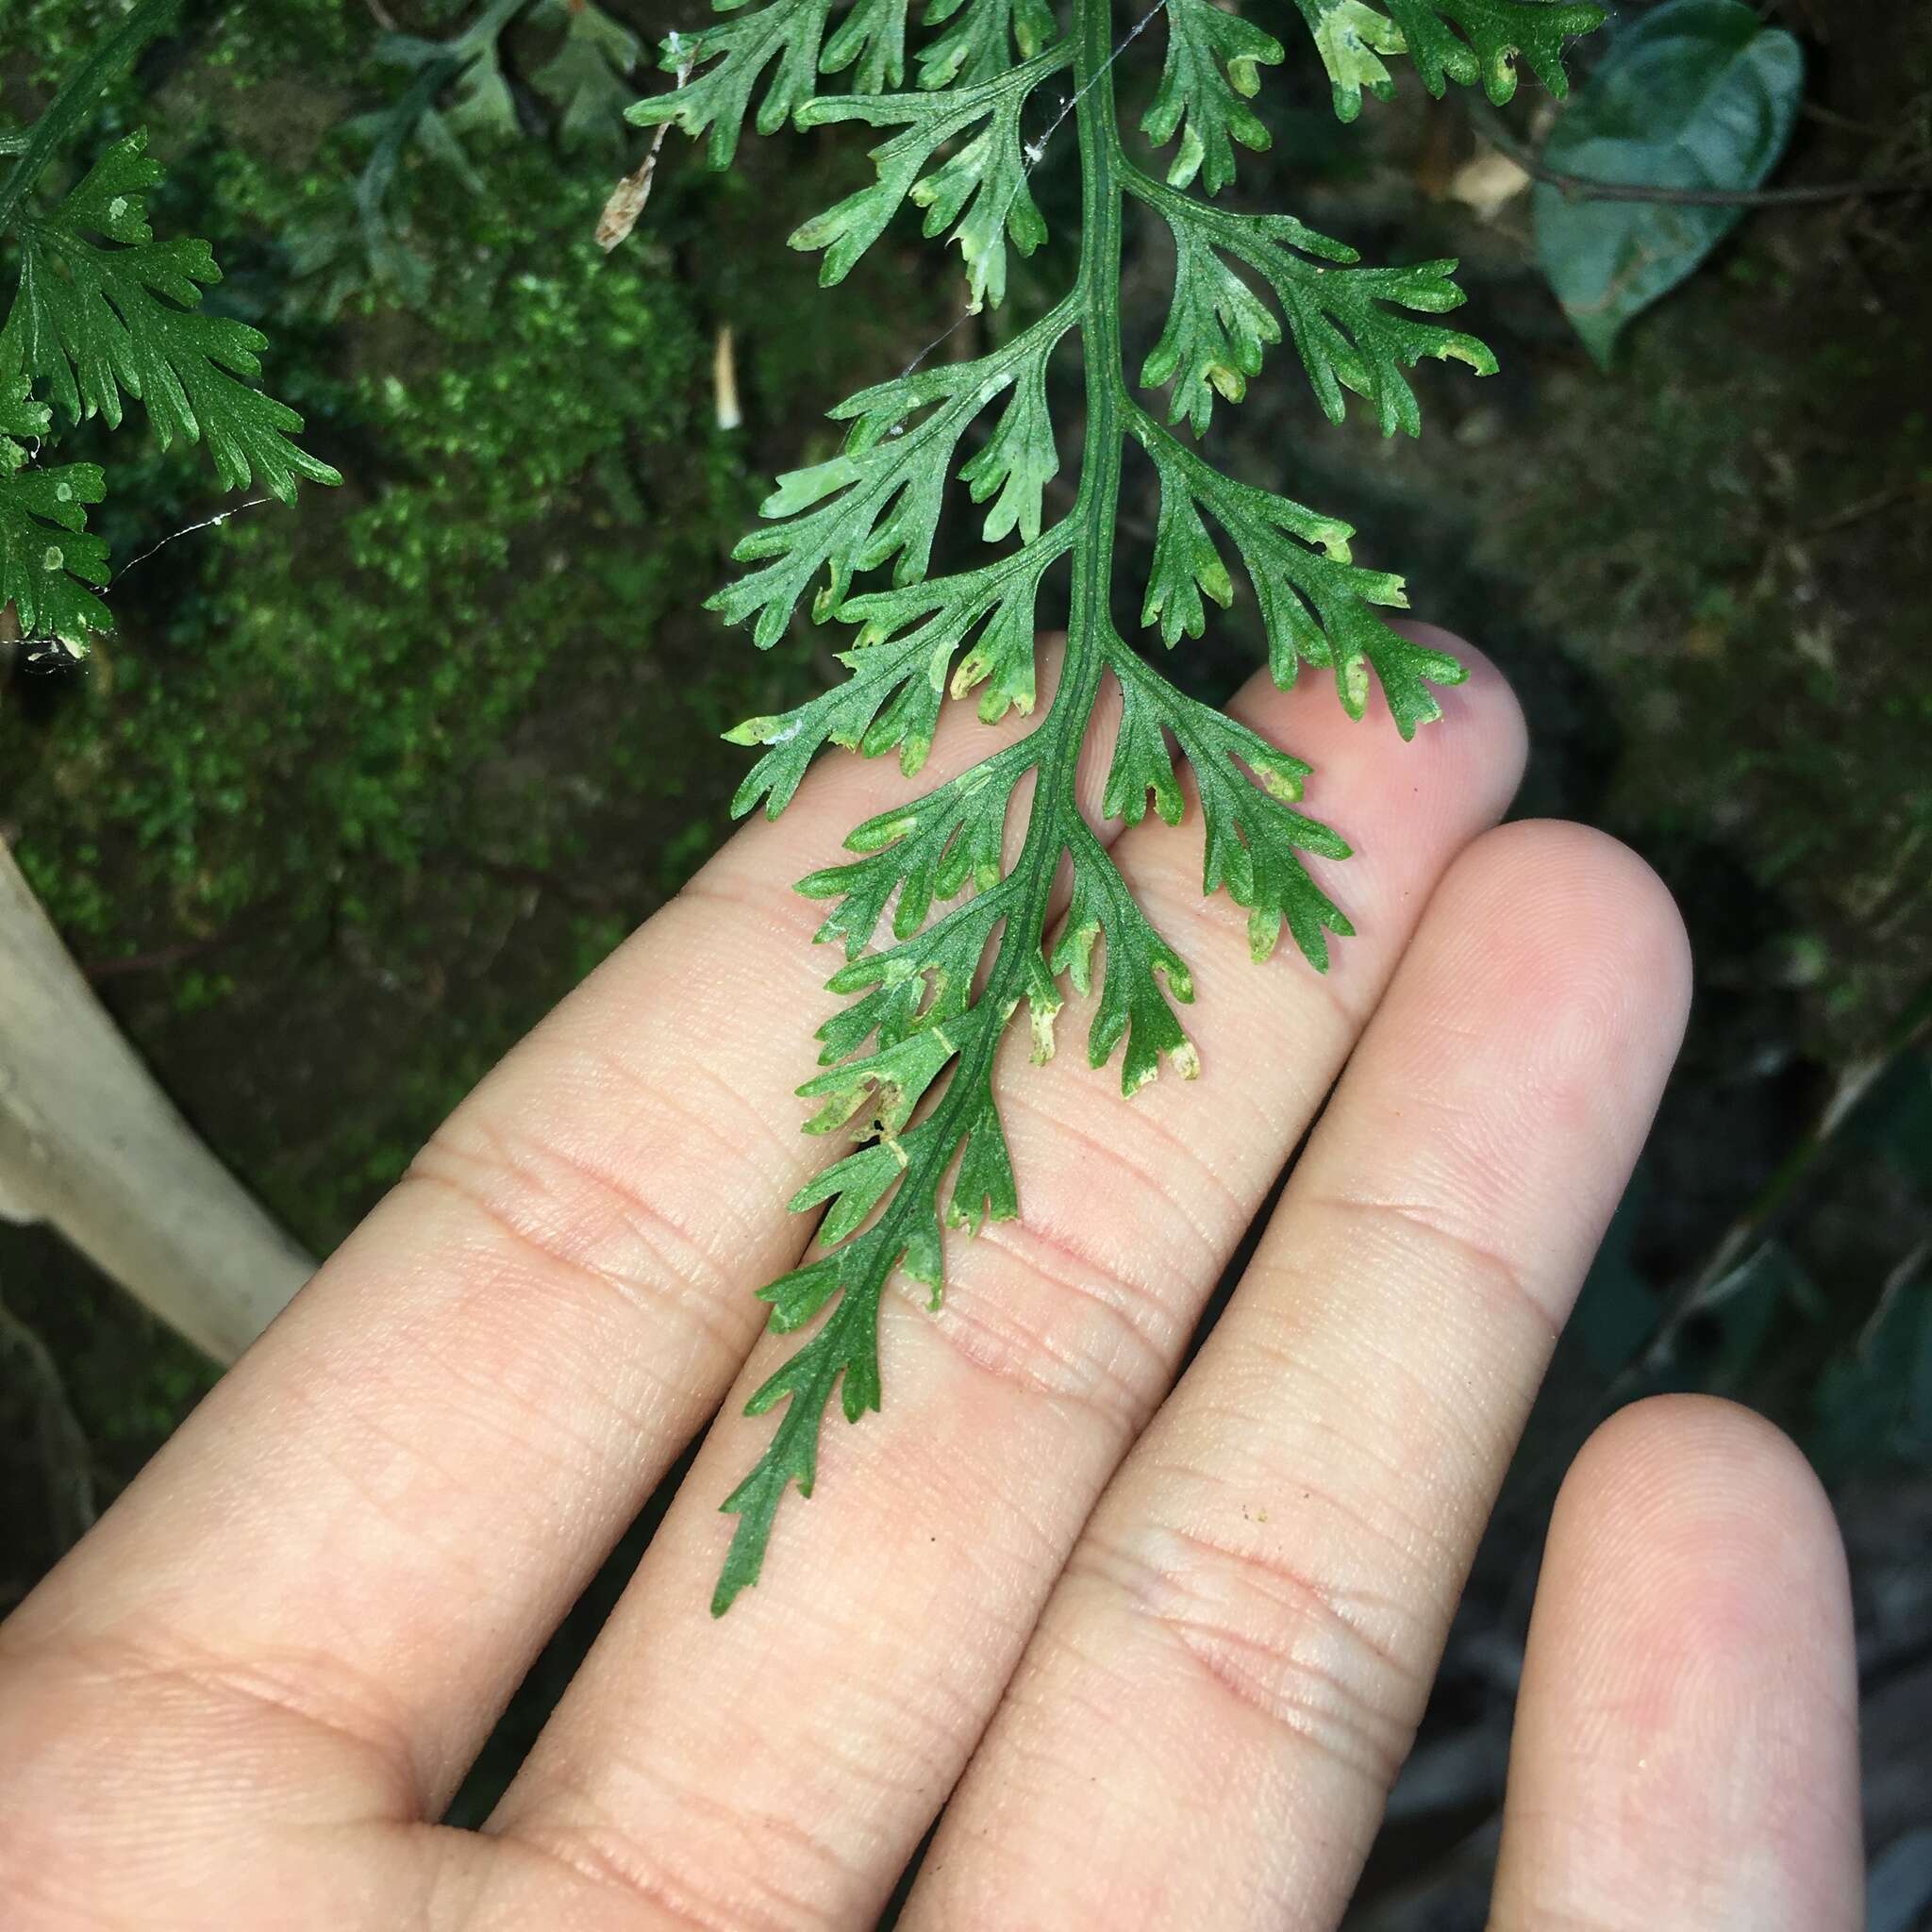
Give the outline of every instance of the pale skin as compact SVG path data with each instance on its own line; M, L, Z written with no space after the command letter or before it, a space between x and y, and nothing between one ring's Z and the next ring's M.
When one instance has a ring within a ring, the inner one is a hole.
M824 762L780 822L749 827L508 1059L81 1544L0 1628L0 1893L9 1932L274 1928L274 1932L744 1932L869 1925L943 1802L947 1811L902 1923L917 1932L1058 1928L1332 1928L1340 1920L1420 1713L1471 1555L1558 1331L1644 1135L1686 1019L1688 949L1670 896L1637 858L1577 825L1497 823L1521 775L1524 728L1507 689L1477 658L1441 722L1404 746L1384 716L1352 725L1321 686L1243 691L1240 713L1317 766L1309 808L1340 823L1359 856L1321 874L1358 929L1324 979L1289 956L1254 967L1238 910L1199 895L1199 829L1145 823L1113 846L1146 908L1195 970L1199 1081L1163 1077L1130 1104L1086 1064L1077 1006L1049 1066L1028 1067L1020 1025L1001 1081L1024 1218L953 1242L946 1309L892 1298L881 1318L885 1410L856 1427L828 1419L816 1495L782 1509L760 1584L716 1622L707 1605L732 1524L716 1508L772 1427L738 1412L789 1344L761 1335L754 1289L796 1261L809 1229L780 1205L828 1151L796 1131L826 957L807 942L821 911L786 890L904 786L889 763ZM1563 1487L1537 1594L1510 1771L1493 1926L1835 1932L1861 1916L1851 1611L1833 1518L1800 1457L1770 1425L1710 1399L1626 1408L1588 1443ZM718 1405L724 1410L621 1604L486 1832L435 1823L530 1659L658 1479ZM1309 1124L1315 1128L1224 1317L1176 1384L1199 1309ZM929 768L942 776L988 749L988 728L951 717Z

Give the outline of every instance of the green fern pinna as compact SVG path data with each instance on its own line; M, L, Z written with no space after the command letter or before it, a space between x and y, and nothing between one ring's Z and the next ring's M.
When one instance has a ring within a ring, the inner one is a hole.
M43 441L91 416L118 428L128 398L142 403L164 450L176 440L204 444L225 489L240 490L256 481L284 502L293 502L299 479L337 485L341 475L291 440L304 426L297 413L255 386L266 340L256 328L202 308L203 291L222 278L207 241L156 238L147 219L147 197L163 176L140 128L111 144L52 206L38 207L31 191L93 110L101 90L152 41L175 27L180 0L140 0L69 77L44 113L25 132L0 131L0 157L17 157L0 175L0 242L10 242L19 279L0 323L0 611L10 606L24 635L54 641L72 658L86 656L90 636L113 627L98 591L109 584L108 545L87 528L87 510L104 498L104 473L93 462L42 463Z
M891 132L872 153L878 179L796 231L791 245L824 252L823 281L839 282L909 199L962 253L973 308L1003 300L1008 246L1028 255L1046 234L1027 184L1061 121L1074 119L1082 191L1078 270L1048 312L979 358L912 371L850 397L830 413L851 425L841 456L781 478L736 557L754 567L712 602L768 649L809 591L815 619L854 625L844 683L783 716L749 719L730 736L763 749L733 808L781 811L827 741L921 769L944 698L977 691L982 720L1035 708L1035 606L1047 572L1064 566L1072 580L1066 657L1049 706L1029 734L849 833L852 858L800 882L832 908L819 934L847 957L828 989L851 1001L823 1026L814 1133L858 1125L858 1145L792 1198L794 1210L824 1209L815 1257L761 1291L776 1332L823 1324L751 1399L752 1414L785 1407L767 1451L723 1506L740 1519L712 1604L719 1614L758 1577L774 1513L789 1484L810 1493L823 1416L836 1391L849 1421L880 1405L877 1310L895 1272L941 1293L943 1234L1020 1211L992 1080L997 1042L1024 1006L1038 1058L1050 1054L1064 986L1094 999L1087 1047L1095 1067L1122 1049L1127 1094L1155 1077L1163 1056L1185 1077L1199 1067L1174 1007L1193 997L1188 968L1150 923L1075 806L1074 773L1105 675L1124 703L1103 809L1128 824L1184 811L1169 741L1192 768L1206 831L1205 886L1246 908L1255 959L1270 956L1284 926L1317 971L1349 924L1306 871L1303 856L1348 857L1338 835L1295 808L1308 766L1169 682L1115 628L1115 528L1125 444L1138 443L1158 474L1160 513L1141 619L1169 648L1235 593L1220 539L1238 555L1264 621L1274 678L1286 688L1307 662L1333 673L1343 708L1359 717L1375 679L1404 737L1441 714L1432 689L1462 678L1455 660L1404 640L1377 613L1405 603L1401 578L1352 564L1349 527L1282 495L1228 478L1198 451L1218 397L1237 402L1286 331L1326 415L1341 421L1347 391L1366 399L1385 434L1420 428L1407 370L1427 356L1494 369L1482 343L1428 321L1460 303L1450 260L1378 269L1288 215L1236 213L1210 199L1234 181L1237 150L1269 141L1248 101L1285 48L1262 26L1208 0L1175 0L1118 21L1110 0L1075 0L1064 27L1044 0L929 0L908 85L906 0L774 1L664 43L661 63L679 82L630 110L638 124L675 123L727 166L759 85L758 131L857 120ZM1519 58L1561 94L1565 40L1600 23L1598 7L1538 0L1249 0L1307 29L1344 122L1393 89L1388 60L1406 54L1435 95L1455 80L1508 99ZM1123 205L1130 199L1167 224L1176 255L1172 307L1136 383L1124 366L1120 325ZM1084 435L1072 508L1048 524L1043 492L1060 466L1045 382L1049 358L1077 337L1085 373ZM1162 179L1132 159L1117 125L1114 63L1164 13L1165 68L1140 130L1172 159ZM987 562L952 575L926 575L937 525L954 474L986 510ZM1002 856L1012 793L1035 775L1017 859ZM1049 898L1063 862L1071 863L1072 903L1051 930ZM954 472L963 432L996 410L988 439ZM891 566L890 588L854 591L858 576ZM850 75L855 92L820 95L821 80Z

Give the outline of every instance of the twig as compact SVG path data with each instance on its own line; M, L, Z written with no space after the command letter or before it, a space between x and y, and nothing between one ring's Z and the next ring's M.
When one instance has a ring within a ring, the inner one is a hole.
M1922 499L1929 493L1927 486L1897 484L1887 487L1815 521L1808 526L1810 534L1826 533L1848 527L1871 516L1899 505Z
M144 972L168 970L235 942L242 935L231 930L207 937L176 942L142 953L80 962L80 970L91 985L97 985L110 979Z
M735 429L742 425L742 414L738 389L734 334L729 325L719 327L715 341L713 363L714 408L716 426L722 430Z
M58 1547L64 1552L92 1525L96 1515L91 1449L85 1433L71 1406L58 1364L40 1335L0 1301L0 1357L10 1353L20 1357L34 1390L36 1432L53 1531Z
M1471 111L1483 137L1535 179L1572 199L1697 207L1762 207L1826 204L1841 200L1932 191L1932 177L1904 176L1756 190L1699 189L1622 183L1579 175L1549 166L1536 151L1515 138L1487 106L1474 103Z

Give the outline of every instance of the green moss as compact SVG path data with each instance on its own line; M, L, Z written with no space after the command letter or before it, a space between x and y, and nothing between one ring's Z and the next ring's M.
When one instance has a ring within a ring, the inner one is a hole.
M762 143L727 177L667 161L645 223L608 260L591 241L608 170L533 133L463 130L471 181L419 146L407 148L386 211L393 244L414 263L408 287L375 270L351 192L371 142L355 118L401 92L367 15L314 0L220 10L103 108L100 139L142 119L170 169L160 222L209 236L227 274L212 299L270 335L269 372L347 483L169 542L113 589L119 629L79 673L14 683L21 703L0 707L0 813L32 883L175 1098L270 1207L318 1251L336 1242L476 1078L716 844L741 758L717 734L803 692L808 643L754 654L701 609L777 449L795 447L843 371L855 385L927 322L887 265L874 272L873 320L859 328L817 297L812 264L782 248L788 214L824 192ZM67 440L109 475L100 525L123 560L223 509L199 454L89 425ZM720 324L736 325L750 430L713 425L711 352ZM36 0L34 21L53 50L82 45L107 10L103 0ZM409 31L447 33L468 14L456 3L406 8ZM822 144L832 167L866 174L858 137ZM543 56L541 35L508 52L519 75Z

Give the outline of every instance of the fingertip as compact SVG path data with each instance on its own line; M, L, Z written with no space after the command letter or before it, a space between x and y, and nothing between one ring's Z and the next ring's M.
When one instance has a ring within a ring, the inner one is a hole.
M1842 1580L1843 1563L1834 1513L1817 1474L1790 1437L1761 1414L1736 1402L1707 1394L1678 1393L1647 1397L1624 1407L1595 1430L1573 1465L1559 1498L1558 1512L1576 1511L1596 1522L1620 1524L1627 1535L1649 1541L1678 1525L1743 1541L1749 1558L1774 1555L1768 1542L1787 1529L1811 1540L1812 1551Z
M1693 981L1686 924L1670 890L1647 861L1621 841L1591 826L1560 820L1524 820L1498 827L1473 843L1445 880L1441 898L1460 912L1460 928L1481 948L1491 975L1507 983L1528 1010L1541 1011L1545 1001L1608 1004L1621 1008L1663 1049L1662 1065L1674 1058L1688 1015Z
M1574 1921L1611 1926L1696 1923L1814 1932L1857 1924L1861 1896L1852 1611L1841 1544L1826 1496L1799 1450L1774 1425L1736 1405L1703 1396L1669 1396L1635 1404L1601 1426L1572 1466L1557 1507L1533 1620L1510 1778L1494 1924L1507 1927Z

